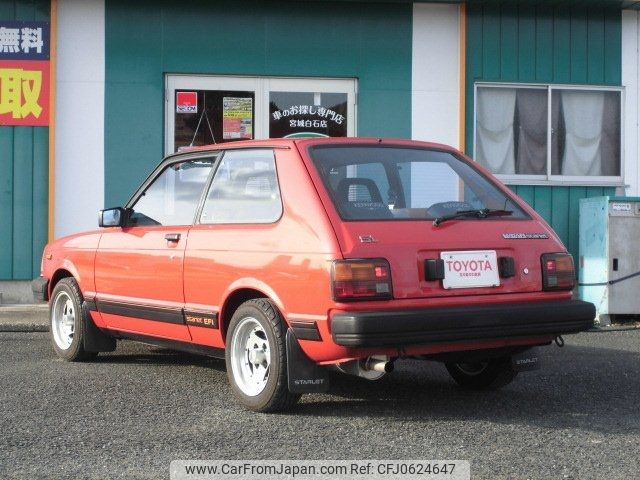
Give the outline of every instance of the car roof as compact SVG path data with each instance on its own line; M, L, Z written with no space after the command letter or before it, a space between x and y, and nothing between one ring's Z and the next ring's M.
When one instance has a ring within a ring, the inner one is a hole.
M384 146L400 146L418 148L426 148L456 152L456 149L448 145L438 143L404 139L394 138L370 137L329 137L321 138L315 137L304 139L290 139L280 138L260 140L248 140L218 144L212 144L201 146L188 147L178 152L168 155L167 158L203 152L214 152L222 150L249 148L293 148L297 146L299 148L307 148L312 146L331 145L366 145L376 144Z

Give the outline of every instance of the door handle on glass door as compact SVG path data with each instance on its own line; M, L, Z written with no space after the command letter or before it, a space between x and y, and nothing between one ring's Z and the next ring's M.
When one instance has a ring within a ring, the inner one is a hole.
M180 239L180 234L178 233L167 233L169 234L165 234L165 240L167 240L169 242L178 242Z

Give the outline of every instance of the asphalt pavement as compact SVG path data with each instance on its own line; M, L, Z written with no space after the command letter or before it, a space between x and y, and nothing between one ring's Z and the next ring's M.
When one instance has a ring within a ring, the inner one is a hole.
M233 401L223 362L123 341L115 352L101 355L92 363L66 363L54 357L48 333L0 332L0 478L168 478L169 464L172 459L459 459L470 460L473 479L514 478L609 479L638 478L640 470L640 330L603 333L587 333L566 337L566 347L549 346L541 350L542 370L521 374L511 385L497 392L469 392L457 388L441 365L412 360L398 362L396 372L373 384L352 377L334 376L330 393L304 396L296 410L286 414L258 414L245 411Z

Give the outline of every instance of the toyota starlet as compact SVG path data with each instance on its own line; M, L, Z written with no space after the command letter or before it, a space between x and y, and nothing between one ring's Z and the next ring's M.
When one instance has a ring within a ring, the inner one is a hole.
M511 382L520 370L529 369L538 362L533 347L551 344L559 336L591 328L595 314L594 305L571 298L575 280L573 260L557 235L534 210L475 162L449 146L414 141L355 138L246 141L194 148L166 157L124 205L99 212L99 229L59 239L45 246L38 288L50 303L51 334L56 354L69 361L89 360L100 352L113 351L118 340L128 339L225 359L231 388L241 404L257 412L289 409L303 393L327 390L330 369L374 381L393 370L395 360L408 357L442 362L458 385L472 389L498 388Z

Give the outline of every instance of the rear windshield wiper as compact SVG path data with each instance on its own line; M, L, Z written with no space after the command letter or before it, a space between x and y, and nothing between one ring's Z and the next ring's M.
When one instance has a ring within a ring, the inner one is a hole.
M507 216L512 215L513 211L501 209L490 209L487 208L483 209L459 210L453 214L445 215L435 218L433 222L434 227L448 220L464 217L473 217L481 219L498 216Z

